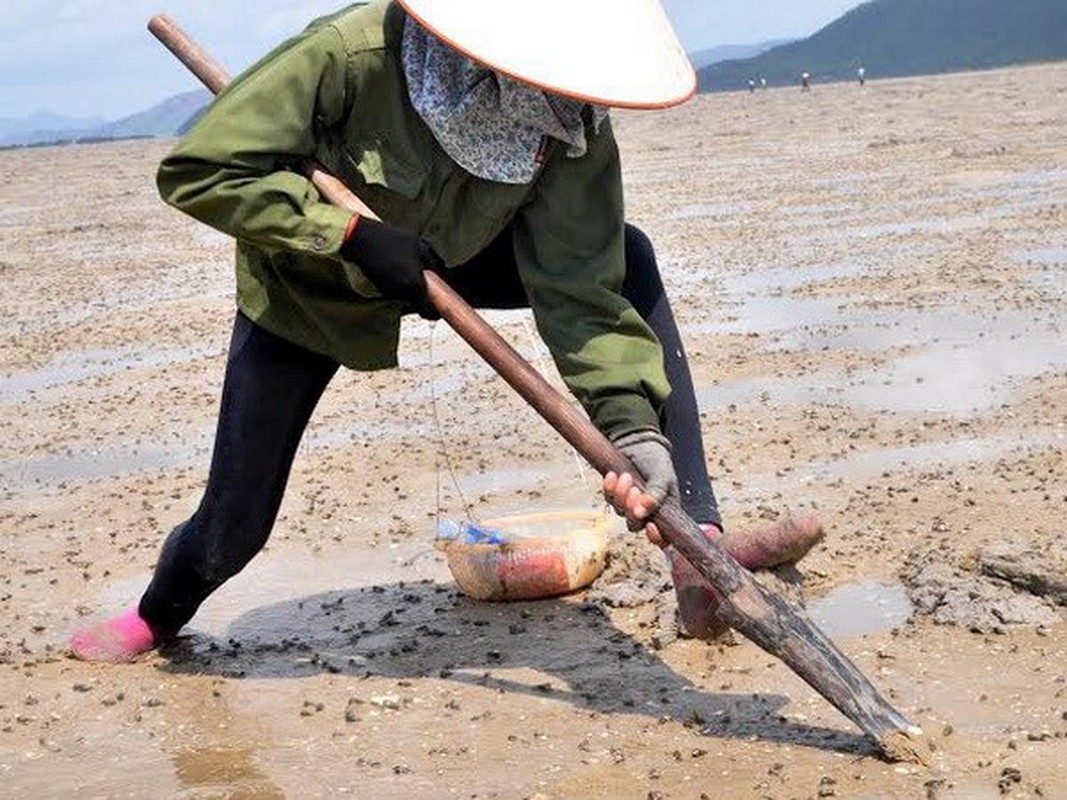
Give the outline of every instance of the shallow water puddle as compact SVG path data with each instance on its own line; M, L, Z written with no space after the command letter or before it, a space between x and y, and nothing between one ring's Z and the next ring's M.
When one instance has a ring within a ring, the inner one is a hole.
M426 373L426 378L406 394L412 402L447 398L452 395L463 394L469 391L477 385L485 382L487 376L475 374L465 371L459 371L439 369Z
M913 612L913 606L903 586L872 581L865 581L842 586L823 597L808 603L807 611L812 620L823 632L832 637L853 636L887 631L907 623Z
M866 194L871 183L876 181L883 176L877 173L868 173L850 172L839 174L824 178L820 178L810 181L811 186L817 189L826 189L842 196L852 196Z
M1028 250L1020 251L1015 254L1014 259L1017 263L1024 264L1050 264L1067 266L1067 246L1049 246Z
M1067 351L1058 335L1033 332L1028 336L1017 335L1001 327L972 340L941 342L927 346L919 352L894 359L883 367L853 372L847 378L830 373L798 379L787 393L806 398L813 402L845 402L853 407L911 413L967 414L1007 403L1015 396L1021 382L1067 366Z
M791 246L805 245L810 246L836 246L854 248L859 244L894 237L923 237L927 239L957 234L963 232L983 229L989 225L989 216L975 215L967 216L959 215L939 218L918 218L910 220L887 222L862 222L858 219L840 220L828 220L825 224L804 228L799 228L788 236L788 241Z
M1053 337L1034 336L1026 339L999 338L967 343L947 344L928 348L921 353L896 360L884 369L872 371L860 376L860 384L849 389L848 396L850 404L875 409L887 409L916 413L964 413L993 407L1011 401L1021 381L1067 365L1067 348Z
M82 481L199 466L207 470L214 436L214 424L197 431L186 432L176 443L127 446L118 444L102 447L93 444L82 449L72 443L69 449L40 457L0 460L0 484L10 490L47 487L70 481ZM375 441L416 437L427 438L440 438L440 430L429 422L357 422L342 418L328 425L313 423L305 433L299 447L299 458L317 450L343 447L353 442Z
M743 303L735 320L701 327L702 332L767 332L784 330L766 350L815 351L842 349L876 353L895 348L908 348L914 351L892 359L884 366L845 373L832 369L817 371L801 377L770 382L745 379L697 388L698 401L707 407L757 400L796 404L817 403L846 404L854 407L910 413L947 413L966 414L1011 401L1021 382L1067 366L1067 351L1056 319L1041 320L1022 312L1005 312L982 317L953 311L934 313L913 311L837 311L837 302L773 297Z
M840 304L841 311L804 328L797 327L784 335L779 335L768 349L817 351L828 349L848 349L874 353L892 348L921 347L929 345L966 345L1010 341L1014 349L1020 347L1018 340L1049 333L1056 334L1057 320L1053 317L1043 321L1031 312L1006 311L977 315L952 307L927 310L890 308L849 308L847 304Z
M723 319L681 326L684 334L738 333L767 333L790 329L800 326L818 324L834 318L841 313L841 301L828 299L780 295L776 296L755 296L747 298Z
M375 609L378 616L393 605L404 605L398 598L423 581L451 584L452 579L443 557L434 545L435 530L429 521L414 539L395 544L373 544L373 531L362 519L347 522L346 543L327 554L287 550L283 556L272 552L269 544L244 570L221 587L199 610L189 630L220 638L231 637L272 642L311 637L324 641L348 641L329 622L329 607L342 597L351 597L356 604ZM148 572L106 585L100 596L101 609L120 608L138 598L152 575ZM372 590L376 585L384 591Z
M785 217L810 216L821 216L829 214L838 215L851 212L853 208L847 205L800 205L784 207L776 210L775 214Z
M1039 290L1046 299L1067 294L1067 245L1056 245L1015 252L1014 261L1032 268L1026 279L1027 284Z
M730 274L723 279L723 289L731 294L750 294L767 292L778 293L786 289L793 289L845 277L853 277L867 271L867 267L859 263L843 261L835 263L810 266L784 267L773 267L753 270L742 274Z
M1039 170L1014 173L994 187L973 190L977 195L1002 199L1035 198L1046 203L1057 196L1049 190L1067 189L1067 170L1059 169Z
M90 447L35 458L0 461L0 483L10 491L51 486L70 481L82 481L186 467L202 462L206 468L211 446L210 431L205 429L199 433L187 436L180 444L106 448Z
M750 476L741 489L723 487L722 498L732 503L762 503L768 495L781 491L785 485L800 486L815 482L830 482L842 479L852 480L862 476L874 476L890 471L896 472L925 469L936 466L948 467L989 460L1017 453L1029 453L1067 444L1067 430L1062 426L1057 430L1038 436L1005 435L997 437L973 438L855 452L847 457L831 461L812 463L799 467L784 477L776 472Z
M454 478L459 490L465 493L488 493L512 490L524 487L544 487L553 476L550 469L515 468L509 469L493 469L484 471L457 473Z
M215 348L144 349L131 347L109 349L99 349L64 355L37 370L6 376L0 384L0 403L15 403L22 402L40 393L92 378L102 377L141 368L183 363L218 354Z
M703 218L722 218L739 217L747 213L752 209L749 203L721 203L719 204L692 204L679 207L668 214L667 218L673 220L681 220Z
M1048 448L1065 437L1062 429L1058 435L1052 432L1042 437L1030 437L1014 435L995 437L962 439L856 453L838 461L828 462L815 468L813 472L825 478L853 477L859 474L875 474L898 469L970 463L995 459L1016 451Z

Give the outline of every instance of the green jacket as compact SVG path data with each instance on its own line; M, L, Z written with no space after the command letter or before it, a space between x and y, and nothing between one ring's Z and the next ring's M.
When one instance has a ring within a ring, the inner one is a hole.
M515 258L540 332L566 384L601 430L610 435L657 424L657 411L669 391L658 341L620 293L624 272L622 188L618 153L608 120L590 140L586 155L567 159L563 144L553 142L544 167L530 185L489 182L467 173L446 155L408 101L399 50L404 14L399 5L381 0L320 19L234 80L161 163L157 179L161 196L174 207L236 238L237 303L243 312L264 328L352 368L368 370L395 366L402 304L383 300L357 266L340 260L339 250L351 213L327 203L299 170L301 160L311 156L344 182L386 222L422 235L450 267L470 259L512 223Z

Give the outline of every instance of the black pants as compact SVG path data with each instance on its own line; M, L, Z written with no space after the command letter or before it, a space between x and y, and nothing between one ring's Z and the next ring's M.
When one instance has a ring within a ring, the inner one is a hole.
M201 603L224 582L242 569L265 544L277 515L298 443L317 403L339 366L333 359L309 351L264 330L238 312L233 331L208 482L201 503L191 518L173 530L164 544L151 582L140 602L140 614L161 633L174 634L190 620ZM695 521L722 524L706 467L692 382L678 330L661 281L650 241L638 228L626 226L626 274L623 293L662 341L666 369L672 392L661 414L663 431L672 444L673 460L679 478L682 506ZM514 264L509 236L505 234L471 261L442 275L472 306L484 308L521 308L529 305Z

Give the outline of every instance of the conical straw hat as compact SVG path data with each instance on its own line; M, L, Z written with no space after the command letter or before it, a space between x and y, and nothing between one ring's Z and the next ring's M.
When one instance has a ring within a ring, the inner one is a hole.
M695 72L658 0L398 0L405 10L431 33L455 49L497 71L552 92L603 105L638 108L662 108L682 103L693 95L696 89Z

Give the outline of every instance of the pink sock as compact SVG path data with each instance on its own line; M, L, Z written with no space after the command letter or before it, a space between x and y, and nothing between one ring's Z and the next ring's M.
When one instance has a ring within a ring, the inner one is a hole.
M741 532L724 533L718 541L737 562L748 569L770 569L783 564L794 564L799 561L817 544L824 539L824 531L818 518L809 513L797 513L783 518L772 524Z
M70 640L70 648L77 658L88 661L117 662L131 661L142 653L153 648L157 643L157 638L148 624L140 617L137 607L132 607L113 618L96 623L75 633Z

